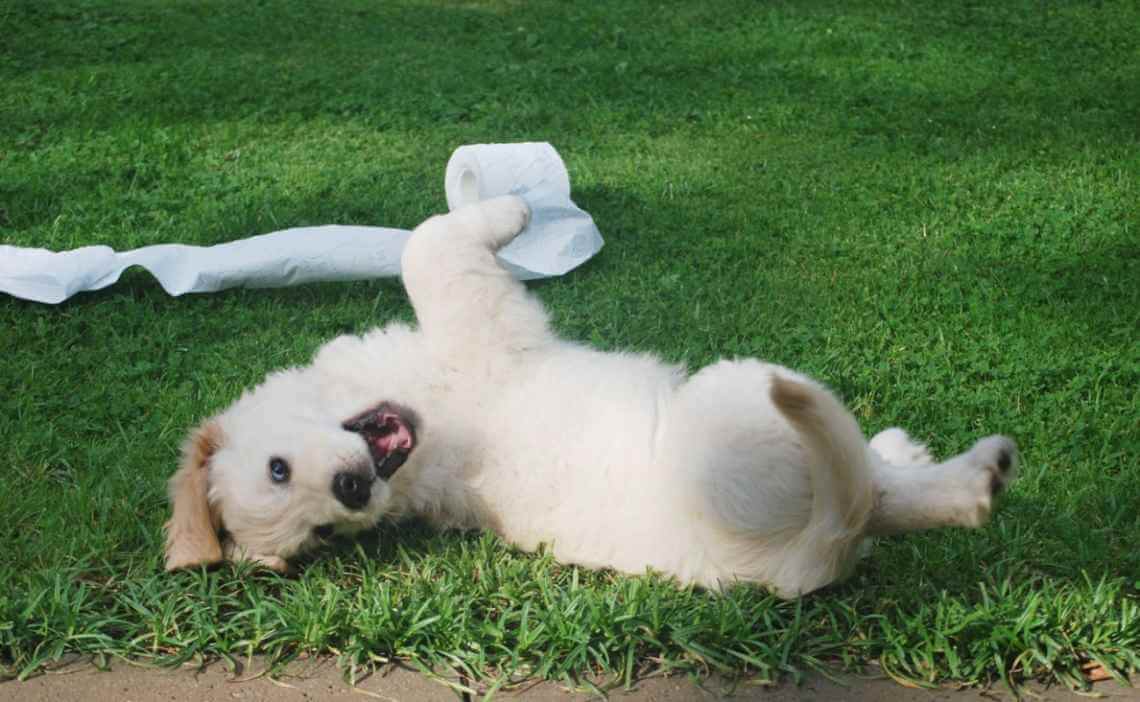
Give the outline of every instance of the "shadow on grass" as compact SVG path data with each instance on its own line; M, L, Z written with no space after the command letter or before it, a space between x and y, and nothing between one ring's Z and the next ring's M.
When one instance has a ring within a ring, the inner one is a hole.
M20 33L24 50L10 53L19 78L43 70L45 86L55 84L62 94L21 104L6 119L17 130L107 126L140 120L167 125L247 119L254 122L303 121L322 114L334 121L366 120L378 128L473 127L497 137L564 126L562 116L579 112L583 95L621 129L652 133L661 127L671 130L710 114L779 113L794 121L817 120L856 142L869 139L951 154L962 147L1032 146L1044 139L1072 138L1070 125L1080 122L1078 137L1136 139L1140 105L1124 74L1109 69L1099 55L1106 47L1089 43L1078 21L1041 12L1038 2L1006 9L928 8L922 17L905 7L835 5L767 8L749 2L680 9L673 16L647 17L641 2L607 3L605 8L551 2L477 8L426 4L347 4L315 11L305 3L157 5L143 3L81 9L23 1L11 9L8 24ZM660 47L684 44L680 25L703 25L720 40L698 50L659 51ZM61 70L101 76L92 89L58 82ZM1047 57L1067 49L1071 60L1058 64ZM638 21L638 32L627 32L613 22ZM83 95L84 109L75 110L70 94ZM1089 23L1098 20L1096 9L1087 9Z
M307 554L294 562L298 571L333 558L353 559L360 549L370 558L382 563L395 563L399 561L401 550L410 554L423 554L431 552L439 542L439 531L421 519L409 519L398 524L384 523L353 537L336 536L321 550ZM475 539L477 532L452 532L449 538L464 539Z
M1117 343L1126 342L1129 335L1134 336L1140 313L1136 306L1138 295L1134 287L1140 276L1140 244L1123 241L1070 257L1030 261L1024 257L980 260L973 265L978 278L1000 279L1011 292L1010 304L1022 310L1031 309L1041 317L1052 317L1069 324L1079 324L1091 336L1090 341L1095 345L1104 338L1117 337Z

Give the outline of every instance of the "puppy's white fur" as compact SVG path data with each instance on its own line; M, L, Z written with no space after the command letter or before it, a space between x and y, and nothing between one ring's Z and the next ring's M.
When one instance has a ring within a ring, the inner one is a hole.
M404 282L418 317L419 329L393 324L360 337L342 336L323 346L310 366L275 373L193 434L171 485L175 513L168 525L167 566L172 569L229 558L249 558L282 570L288 558L319 543L313 528L332 524L342 533L367 528L382 518L419 514L444 527L491 528L525 551L546 543L560 561L641 574L648 568L712 588L742 580L763 583L784 597L796 596L831 583L849 571L866 536L942 526L979 526L988 519L994 494L1014 476L1017 450L1010 439L989 436L961 455L939 465L900 429L889 429L867 443L850 413L821 385L786 368L753 360L723 361L692 375L648 355L600 352L554 337L540 303L496 261L494 252L524 228L529 211L519 198L505 196L429 220L416 229L403 256ZM397 403L418 413L417 444L406 464L387 482L378 479L364 508L349 510L329 490L337 470L371 463L362 437L341 427L345 420L383 400ZM274 456L289 461L293 477L286 485L270 481L266 466Z

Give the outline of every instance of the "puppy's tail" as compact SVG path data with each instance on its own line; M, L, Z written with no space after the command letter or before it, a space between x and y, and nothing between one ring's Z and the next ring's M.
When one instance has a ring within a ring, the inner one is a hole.
M809 521L801 536L804 541L815 542L817 556L832 551L837 560L847 560L848 550L857 548L861 541L874 504L872 472L864 436L852 415L830 392L819 386L775 375L772 380L771 397L774 404L796 430L807 452L813 496Z

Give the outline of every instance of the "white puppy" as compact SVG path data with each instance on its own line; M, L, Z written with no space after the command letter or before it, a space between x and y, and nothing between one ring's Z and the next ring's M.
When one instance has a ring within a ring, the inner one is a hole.
M416 229L403 256L404 281L419 321L418 330L396 323L359 337L341 336L321 348L311 366L278 372L190 435L180 468L171 480L173 515L167 527L166 565L169 570L227 559L251 559L276 569L332 533L364 530L383 518L419 514L444 527L489 528L524 550L546 543L563 562L643 574L647 568L711 588L741 581L762 583L790 598L831 583L851 569L865 536L944 526L978 527L988 520L994 495L1014 477L1017 455L1013 441L996 435L982 440L967 452L938 465L900 429L886 430L867 443L851 414L820 384L785 368L753 360L723 361L692 375L647 355L603 353L555 337L540 302L496 262L495 253L524 227L529 211L521 199L504 196L431 219Z

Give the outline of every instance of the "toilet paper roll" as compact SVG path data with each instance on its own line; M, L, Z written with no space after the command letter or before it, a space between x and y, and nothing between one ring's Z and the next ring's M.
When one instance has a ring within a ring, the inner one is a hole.
M499 258L519 279L527 279L562 275L599 251L604 242L591 217L570 200L570 180L565 165L556 150L549 143L463 145L452 154L445 173L445 191L449 208L453 210L464 205L507 194L518 194L527 201L531 209L531 219L527 229L500 252Z
M407 230L382 227L328 225L288 229L208 247L166 244L119 252L105 246L91 246L63 252L0 245L0 291L24 299L51 304L62 302L78 292L102 289L116 282L126 268L137 265L149 271L169 295L211 292L233 287L280 287L312 282L347 281L399 275L401 253L411 233ZM545 143L464 146L456 150L447 166L445 188L450 208L507 193L521 194L532 207L532 219L524 232L500 252L500 260L521 280L561 275L592 257L604 243L591 218L571 202L568 174L554 147Z
M464 205L506 194L543 192L559 198L570 199L570 182L567 170L557 151L549 143L541 142L507 144L486 144L461 146L453 152L445 171L445 192L449 209L454 210Z

